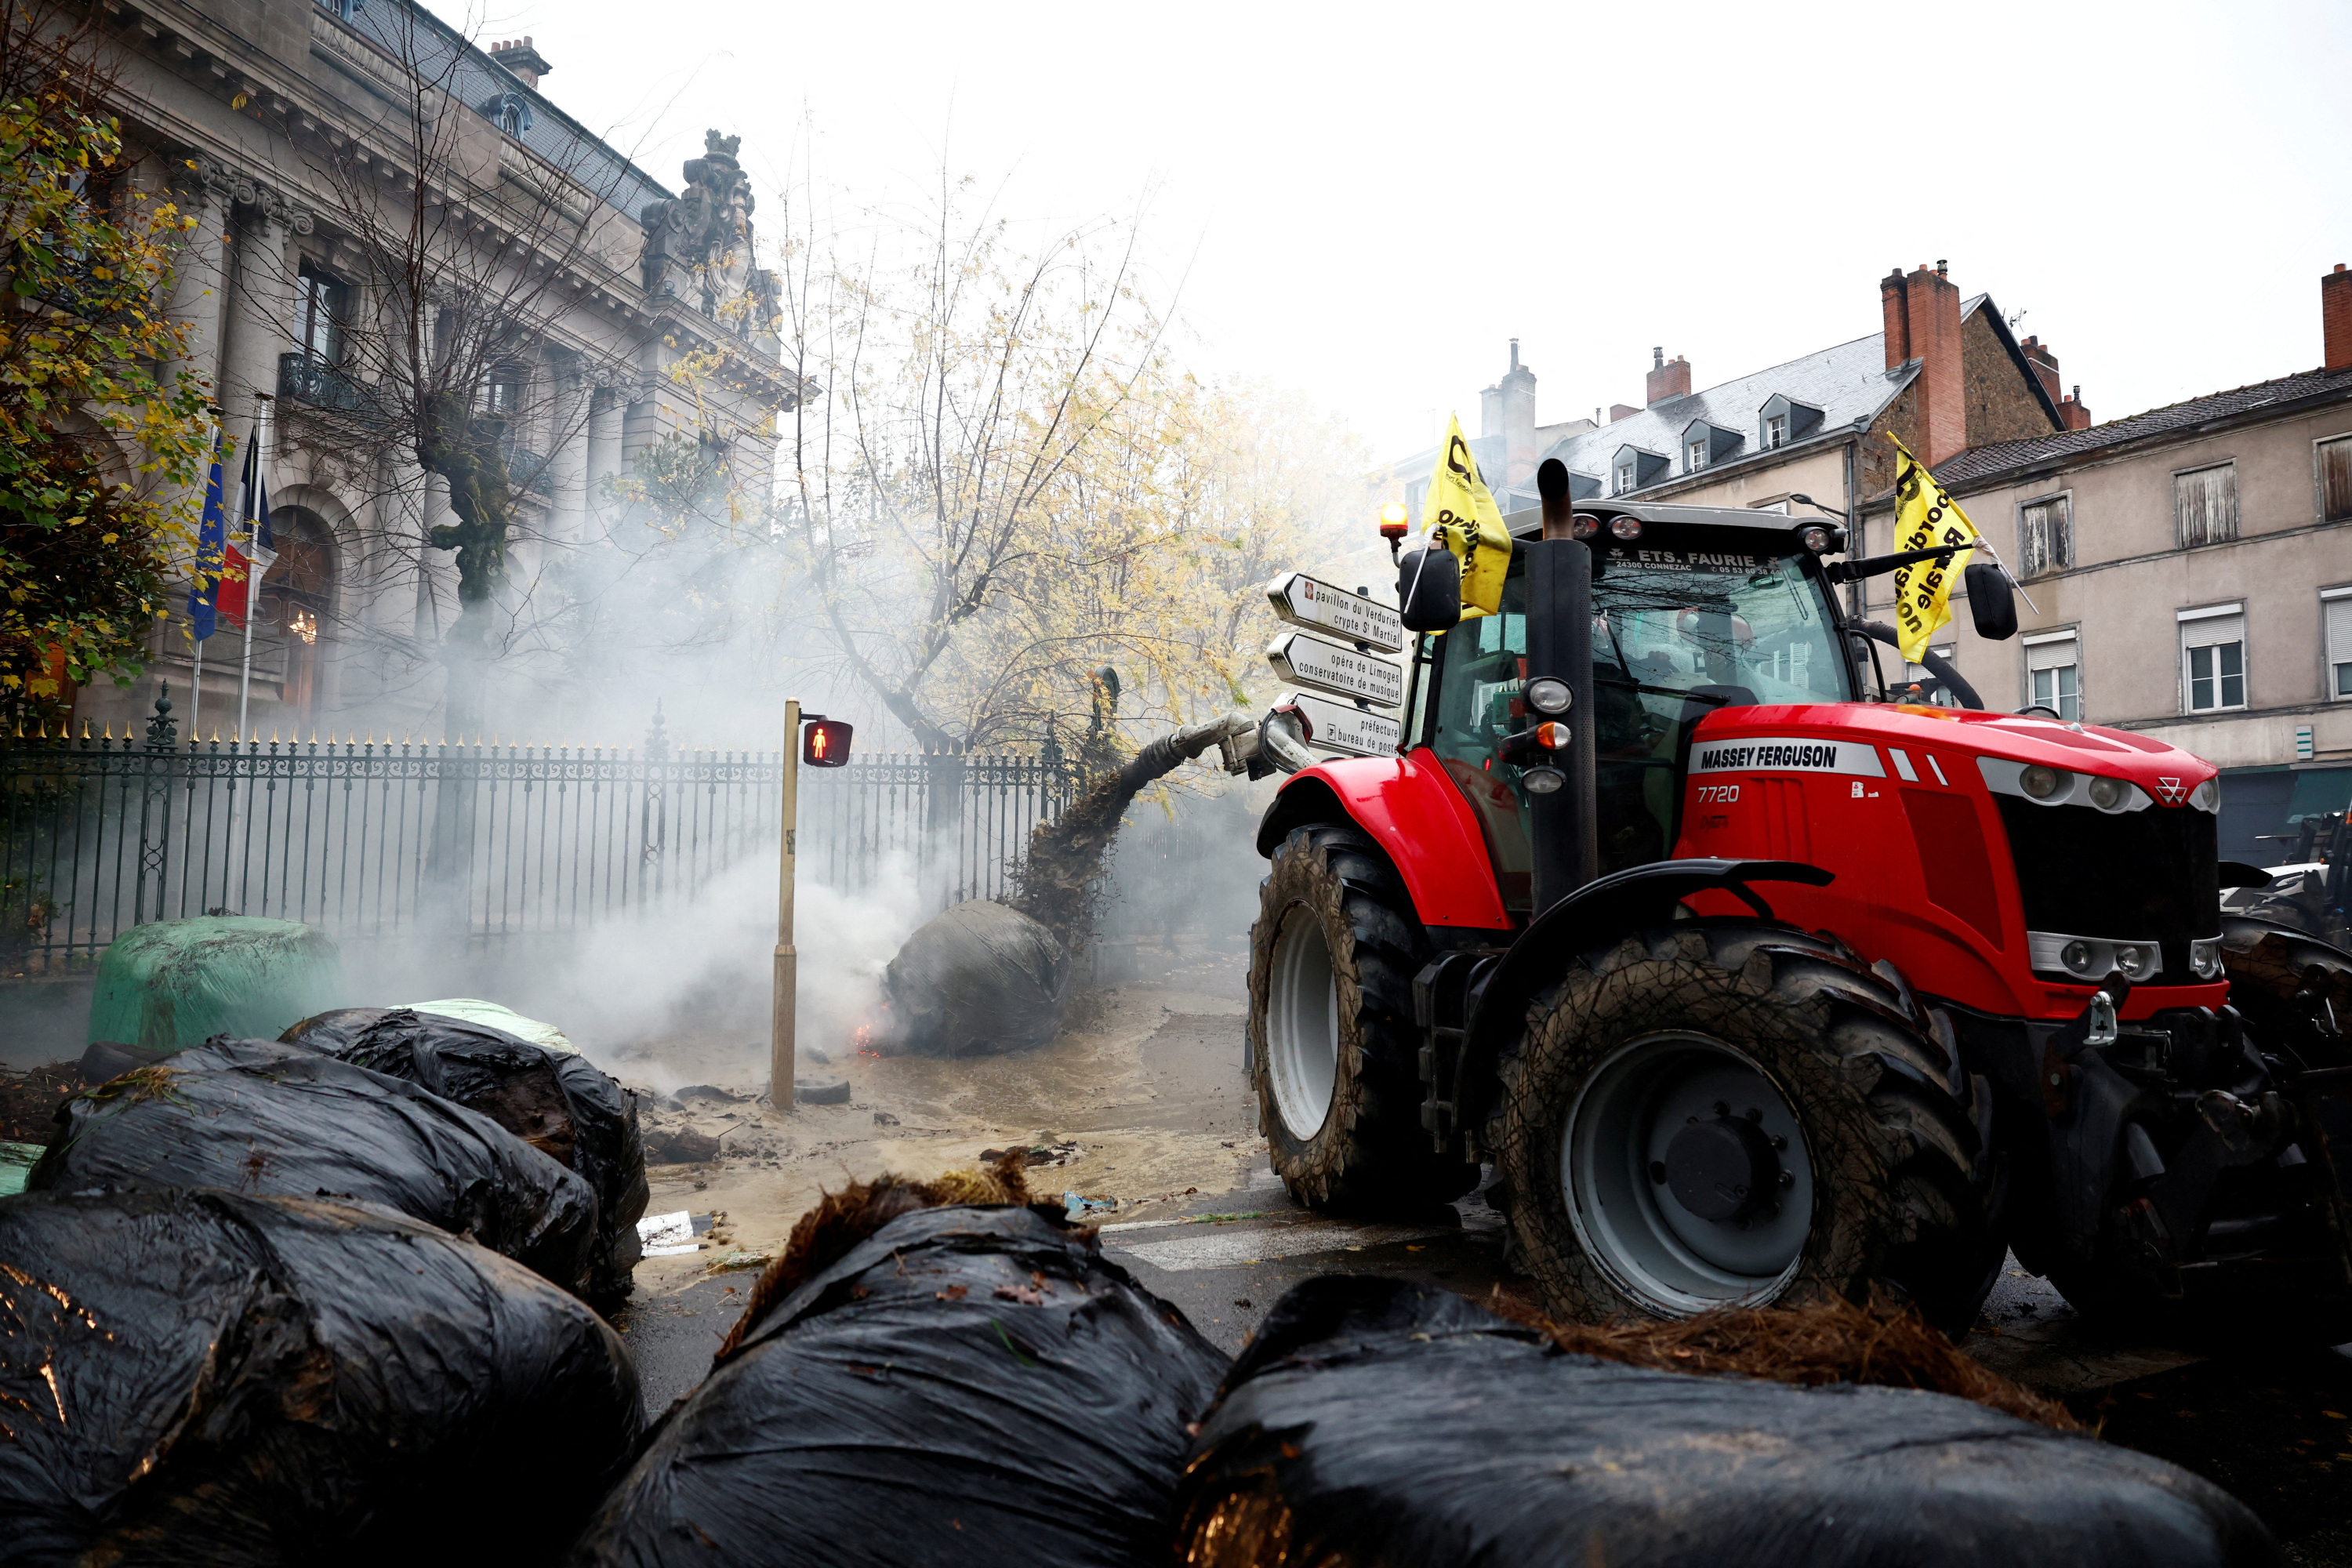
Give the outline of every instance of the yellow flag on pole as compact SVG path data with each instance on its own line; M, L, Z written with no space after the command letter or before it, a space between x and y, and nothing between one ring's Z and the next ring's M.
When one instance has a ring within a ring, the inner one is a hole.
M1480 477L1475 458L1457 418L1453 416L1424 505L1423 526L1433 541L1450 551L1460 562L1464 616L1499 613L1505 579L1512 554L1512 542L1497 505Z
M1894 575L1898 652L1909 662L1919 663L1934 635L1951 621L1949 597L1952 584L1965 569L1981 535L1921 461L1889 433L1899 455L1895 489L1896 503L1895 552L1920 550L1941 544L1969 546L1958 550L1947 564L1935 558L1898 568Z

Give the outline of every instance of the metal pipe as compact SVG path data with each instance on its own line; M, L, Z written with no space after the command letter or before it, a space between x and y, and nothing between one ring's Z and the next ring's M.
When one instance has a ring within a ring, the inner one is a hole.
M802 709L797 699L787 701L783 754L781 760L781 836L778 942L774 952L770 1100L774 1109L788 1113L794 1109L796 1043L796 951L793 942L797 804L797 769Z

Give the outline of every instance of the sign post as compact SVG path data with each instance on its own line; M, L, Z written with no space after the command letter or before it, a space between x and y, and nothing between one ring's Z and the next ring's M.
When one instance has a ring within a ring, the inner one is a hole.
M796 950L793 944L794 888L796 841L797 775L801 742L801 703L796 700L787 700L784 743L782 761L780 882L778 940L774 953L770 1100L776 1110L789 1113L795 1106L794 1083L796 1047Z

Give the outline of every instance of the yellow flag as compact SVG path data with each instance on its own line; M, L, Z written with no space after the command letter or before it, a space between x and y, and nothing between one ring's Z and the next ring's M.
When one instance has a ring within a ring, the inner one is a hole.
M1981 535L1921 462L1890 434L1898 452L1895 552L1908 552L1940 544L1972 545ZM1950 589L1974 553L1970 548L1957 551L1946 566L1932 559L1896 569L1895 577L1897 648L1906 660L1918 664L1935 634L1951 621Z
M1512 542L1496 503L1480 477L1471 450L1456 416L1450 418L1448 433L1429 490L1423 519L1424 529L1460 561L1465 616L1499 613L1505 579L1512 554Z

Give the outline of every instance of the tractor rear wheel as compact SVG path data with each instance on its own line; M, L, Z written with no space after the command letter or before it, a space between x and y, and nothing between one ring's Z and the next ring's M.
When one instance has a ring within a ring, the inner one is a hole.
M1959 1080L1929 1021L1897 975L1866 966L1832 938L1749 920L1701 920L1647 930L1572 959L1562 980L1536 998L1516 1047L1502 1060L1500 1108L1493 1131L1501 1183L1507 1184L1517 1251L1551 1312L1570 1321L1602 1321L1635 1313L1675 1320L1721 1306L1864 1299L1883 1284L1954 1336L1972 1325L2003 1257L1970 1178L1979 1156L1979 1132L1949 1085Z
M1295 828L1277 849L1262 889L1261 916L1253 928L1249 1018L1250 1075L1274 1170L1299 1203L1332 1211L1390 1212L1447 1202L1475 1184L1479 1168L1456 1156L1436 1153L1419 1119L1418 1034L1412 1020L1411 981L1425 960L1428 943L1402 879L1370 837L1351 827L1319 826Z

